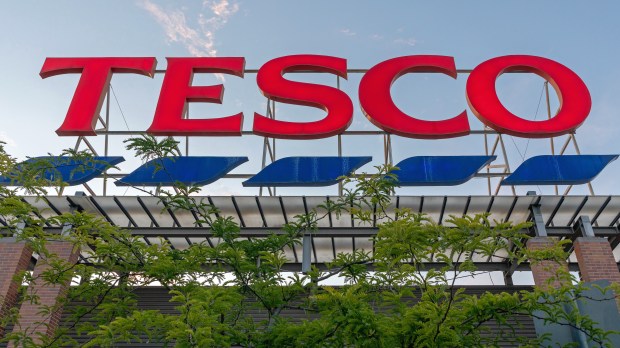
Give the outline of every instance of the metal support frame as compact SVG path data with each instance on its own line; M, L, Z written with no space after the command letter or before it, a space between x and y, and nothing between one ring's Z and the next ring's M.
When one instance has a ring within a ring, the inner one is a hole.
M73 225L68 223L65 223L62 227L60 234L62 236L67 236L70 232L73 227ZM78 211L82 211L82 207L78 205L74 204L72 200L68 199L70 204L70 209L71 213L72 213L77 210ZM76 192L74 196L79 197L81 197L86 196L84 192L79 191L77 192Z
M544 81L544 87L546 99L547 120L552 118L550 102L550 98L548 81ZM550 137L550 146L552 155L555 155L555 148L554 137ZM558 195L558 185L554 185L555 194Z
M312 236L308 233L304 233L302 240L302 262L301 269L302 273L307 274L311 269L312 244Z
M561 149L560 154L560 155L564 155L567 149L568 145L572 142L575 152L577 155L581 155L581 152L579 146L577 142L576 135L575 133L570 133L572 134L569 134ZM591 195L594 195L593 185L589 182L586 184ZM570 191L572 189L573 185L569 185L566 189L563 195L567 195Z
M201 227L156 227L129 227L125 229L135 236L178 238L204 238L213 237L213 233L209 228ZM377 227L322 227L311 233L312 238L323 238L342 237L349 238L353 237L360 238L371 238L376 235L378 231ZM274 234L278 235L282 234L286 234L286 231L276 228L270 227L241 227L239 233L239 238L263 238ZM574 228L569 226L562 227L546 227L547 237L568 238L575 234ZM612 238L620 235L620 231L616 225L611 227L592 227L595 237ZM46 233L61 233L62 227L45 227ZM7 227L1 227L0 233L5 233L9 232ZM523 230L522 233L531 233L531 230Z
M484 142L486 155L495 155L499 141L504 162L503 164L490 164L486 166L488 193L490 195L498 195L501 187L501 181L507 176L511 174L510 167L504 143L502 138L502 134L498 133L490 152L489 149L489 141L488 137L494 132L489 127L485 126L485 131L491 131L488 133L484 133ZM575 133L569 134L560 151L559 155L564 155L568 146L572 141L576 154L580 155L581 153L577 142ZM545 94L547 116L547 120L553 117L551 109L549 86L549 82L545 81L543 87ZM492 187L491 183L492 177L491 169L495 169L493 168L502 170L499 175L500 180L497 185L493 194ZM552 155L556 155L555 146L555 137L549 138L550 144L550 150ZM563 194L564 196L568 194L574 185L568 185ZM591 183L586 184L591 195L594 195L593 187ZM555 194L558 195L559 191L558 185L554 185ZM511 186L512 194L516 195L514 186ZM526 156L525 152L522 156ZM525 161L526 157L522 159Z
M104 135L104 156L108 156L109 152L109 135L110 130L109 126L110 120L110 109L111 85L108 85L105 97L106 101L105 108L105 116L98 115L96 124L95 125L95 129L96 133L102 132ZM87 137L79 135L74 146L74 151L78 151L82 143L84 144L87 150L91 152L94 156L99 156L98 153L90 142ZM109 177L107 173L107 167L102 174L103 182L103 196L107 196L107 185ZM96 194L92 188L86 183L81 184L92 196L96 196ZM64 188L57 191L58 197L62 195ZM96 128L100 124L102 128Z
M592 225L588 216L583 215L578 218L576 223L575 224L575 228L576 232L580 234L584 237L595 237L594 229L593 229Z
M535 236L540 237L548 237L546 226L540 208L540 204L534 204L530 206L530 208L532 214L532 218L534 223L533 228Z
M535 203L530 205L529 210L530 208L531 217L534 223L532 227L533 235L537 237L548 237L547 228L543 217L541 211L541 207L538 199ZM508 269L503 272L504 281L506 285L513 285L512 276L518 267L518 263L516 259L509 259L508 262Z
M489 134L484 133L484 138L485 154L488 156L495 156L499 144L502 153L503 163L497 164L489 164L485 167L487 175L487 180L488 194L493 196L498 195L501 185L501 181L507 176L511 174L509 162L503 139L501 133L496 133L496 137L490 151L489 148ZM499 180L494 192L492 190L492 181L491 170L494 169L500 169ZM511 186L512 194L517 195L514 186ZM483 128L488 131L492 129L486 126Z
M263 137L263 145L262 156L261 169L264 169L267 165L267 158L272 163L276 161L276 138ZM266 114L268 118L275 120L275 101L267 98L267 107ZM270 196L276 196L276 187L267 187L268 192ZM259 186L259 196L263 196L263 186Z

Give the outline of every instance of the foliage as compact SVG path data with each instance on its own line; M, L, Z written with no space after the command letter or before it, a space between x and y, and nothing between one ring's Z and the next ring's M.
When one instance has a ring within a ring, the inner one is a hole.
M516 262L564 261L567 257L561 243L542 251L530 252L525 248L527 224L490 221L487 215L452 216L441 224L407 209L394 209L392 197L398 182L391 166L377 168L377 174L345 179L345 195L329 200L262 238L239 238L240 226L197 195L199 188L180 186L159 196L168 209L192 211L197 218L196 225L207 228L217 242L194 243L185 249L173 249L165 238L152 244L126 230L79 210L50 218L18 197L17 191L1 189L0 214L7 225L4 232L28 243L48 269L38 281L52 285L74 280L63 303L73 302L68 322L52 337L40 337L41 342L34 342L29 334L33 329L21 327L6 336L4 340L34 347L78 346L67 333L74 330L89 338L86 347L110 347L129 341L160 342L168 346L186 347L231 346L260 347L478 347L512 343L527 346L552 345L545 338L531 339L514 336L517 315L544 316L548 322L573 326L604 347L611 332L599 330L596 324L575 310L567 311L584 290L582 284L572 285L570 274L560 271L557 276L560 286L517 293L488 293L474 296L455 284L458 279L480 273L473 258L499 257ZM302 236L317 231L319 222L331 216L349 214L361 225L377 225L378 233L372 240L374 248L338 254L325 270L314 267L307 274L285 270L285 248L301 244ZM136 289L156 283L168 290L175 312L138 309ZM145 160L178 154L177 144L171 138L160 142L152 137L127 140L128 147ZM79 264L72 264L48 252L46 245L53 240L63 240L80 248L84 257ZM4 175L22 175L15 169L15 162L0 145L0 172ZM65 235L50 234L48 226L71 226ZM344 286L331 287L323 285L325 281L336 277L344 278ZM14 308L1 324L17 323L18 311ZM31 183L28 193L43 195L42 183ZM21 301L38 302L37 295L24 291ZM295 320L290 315L291 311L303 313L305 320ZM28 272L18 275L24 282L35 281ZM485 324L494 322L501 330L491 332ZM45 315L52 315L53 308L40 308Z

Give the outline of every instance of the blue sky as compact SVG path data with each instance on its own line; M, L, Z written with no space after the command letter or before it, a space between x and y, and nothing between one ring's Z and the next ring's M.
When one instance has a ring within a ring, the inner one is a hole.
M0 138L8 143L8 150L19 158L55 153L74 145L75 137L57 137L54 131L61 125L79 75L63 75L42 80L38 74L46 57L153 56L159 60L158 68L165 68L165 57L192 56L245 56L247 68L257 68L270 59L290 54L306 53L331 55L346 58L350 68L368 68L388 58L416 54L433 54L454 56L458 68L471 68L488 59L506 54L531 54L553 59L571 68L584 80L592 96L592 113L576 134L582 153L603 154L620 153L620 145L615 140L620 128L617 121L620 104L620 70L617 63L620 26L616 23L620 5L613 1L582 2L574 1L445 1L441 2L313 1L308 2L219 0L197 1L138 0L134 1L56 1L52 2L24 1L4 3L0 12L0 63L3 69L0 79ZM465 96L466 74L461 74L456 81L446 76L430 74L409 74L398 80L392 90L395 101L402 110L425 119L443 119L467 110L472 129L481 129L481 124L467 107ZM111 82L117 98L112 102L111 129L126 130L124 119L131 130L145 130L151 122L162 80L161 74L152 79L137 75L116 75ZM225 77L224 105L192 105L189 113L195 117L216 117L244 111L244 130L250 130L253 111L264 113L266 102L255 85L255 74L246 74L245 78ZM543 80L535 75L503 75L497 82L499 97L512 112L530 119L546 117L546 108L539 101ZM246 136L240 138L203 138L190 140L190 153L197 155L248 155L250 162L238 168L235 173L256 173L260 167L262 137ZM444 155L485 154L482 136L472 135L464 138L434 141L393 138L395 161L414 155ZM298 155L336 155L336 140L332 138L318 141L283 141L278 143L278 157ZM504 137L512 170L527 157L550 153L548 140L532 140ZM347 138L344 142L344 155L372 155L376 159L362 170L369 171L382 161L382 138ZM400 190L400 194L486 194L486 182L480 178L454 188L418 188ZM620 160L609 165L593 183L596 194L620 194L616 179L620 172ZM360 74L352 74L342 85L355 104L355 119L350 129L376 129L361 114L357 97ZM320 110L277 104L277 114L279 119L316 120L324 116ZM204 188L207 194L258 194L257 189L243 189L239 180L217 182ZM122 136L112 140L111 155L125 155L127 162L120 167L125 174L140 164L122 149ZM333 75L290 75L295 80L336 84ZM305 190L304 194L335 194L335 187ZM222 83L212 76L198 76L194 84ZM543 193L553 193L550 187L523 187L517 191L536 190ZM91 140L102 150L103 136ZM586 194L585 187L576 187L571 193ZM557 98L553 94L552 109L557 108ZM287 195L300 190L281 190ZM564 139L556 139L556 147L560 146ZM124 189L113 192L124 195Z

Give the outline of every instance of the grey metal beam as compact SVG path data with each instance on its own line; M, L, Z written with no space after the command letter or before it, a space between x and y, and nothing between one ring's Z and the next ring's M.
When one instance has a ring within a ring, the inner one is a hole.
M202 228L198 227L184 227L180 228L170 227L136 227L134 228L125 228L133 233L131 234L149 237L211 237L212 233L211 229L207 227ZM312 233L312 237L371 237L377 234L379 228L367 227L335 227L331 228L327 227L322 227ZM250 228L240 228L240 237L264 237L273 234L281 234L285 232L277 228L262 228L264 227ZM550 227L546 229L548 237L569 237L575 233L571 227ZM620 235L620 231L615 227L593 227L592 228L596 237L614 237ZM60 227L50 227L45 230L50 233L60 233ZM0 232L7 229L0 227ZM523 230L522 233L527 233L527 230Z
M302 258L301 271L304 273L308 273L311 269L311 252L313 248L312 241L312 237L310 234L306 233L303 237L302 244Z
M583 200L582 201L576 210L574 214L571 219L570 218L568 225L571 226L581 211L588 200L588 196L584 196Z
M565 196L562 196L556 205L554 209L550 215L548 220L546 224L546 226L552 226L553 224L553 220L555 216L559 210L562 205L563 201L564 203Z
M546 237L547 233L545 223L540 209L540 205L538 204L532 204L530 207L534 224L533 228L534 228L535 235L539 237Z
M588 216L583 215L581 216L580 216L575 224L575 229L580 232L582 236L587 237L595 237L595 234L589 218Z
M477 267L477 272L507 272L509 267L505 262L477 262L473 264ZM420 271L427 271L431 269L437 269L447 266L443 263L433 262L427 262L420 264ZM299 272L302 267L301 263L292 262L283 264L282 271ZM515 271L522 271L526 272L531 271L529 263L520 263L515 269ZM321 271L326 271L330 269L327 264L322 262L313 264ZM574 272L579 270L578 263L568 263L569 271ZM369 271L375 271L376 267L372 264L367 264L366 266ZM205 267L208 272L209 267L208 263ZM411 263L403 263L405 264L414 265Z
M597 212L592 219L591 223L595 225L598 218L602 213L605 209L611 200L612 198L611 194L610 196L608 196L604 203L601 206Z

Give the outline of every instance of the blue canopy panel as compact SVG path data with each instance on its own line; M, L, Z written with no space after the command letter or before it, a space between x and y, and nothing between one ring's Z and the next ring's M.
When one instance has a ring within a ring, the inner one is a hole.
M124 161L124 158L120 156L95 156L87 158L74 158L66 156L43 156L31 158L17 165L15 169L15 174L25 170L41 173L46 180L53 181L60 180L70 186L83 184L95 178L109 168ZM20 183L8 177L0 176L0 185L5 186L21 186ZM25 166L29 166L26 170Z
M397 169L393 171L397 178L400 186L451 186L463 184L473 178L476 173L485 166L497 158L494 156L415 156L403 160L396 165Z
M149 161L115 183L118 186L171 186L179 183L190 186L203 186L214 182L220 179L236 167L248 161L248 157L217 157L195 156L184 156L180 157L168 157Z
M611 162L617 159L618 155L542 155L530 158L525 161L509 176L501 182L501 185L576 185L588 183L592 180Z
M257 187L261 186L284 187L312 187L329 186L338 183L338 177L349 175L362 166L372 160L371 156L355 157L288 157L277 160L243 183L243 187Z

